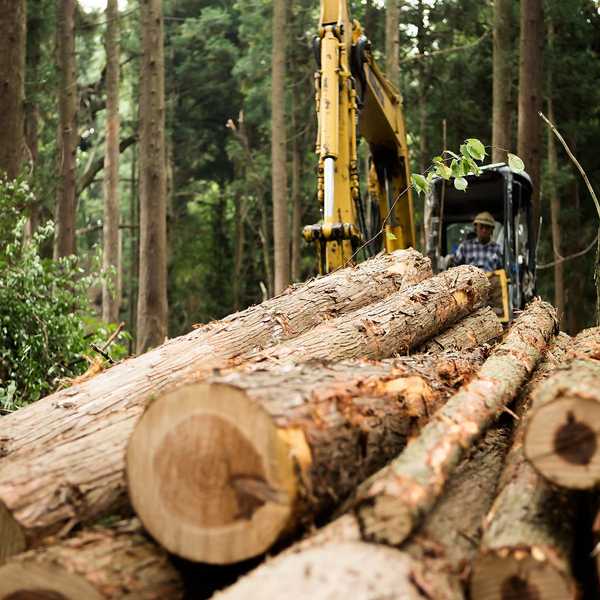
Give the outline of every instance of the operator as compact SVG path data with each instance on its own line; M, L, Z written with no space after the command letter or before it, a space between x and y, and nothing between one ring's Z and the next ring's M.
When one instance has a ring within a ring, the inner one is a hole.
M491 239L495 226L495 221L492 215L488 212L480 212L475 218L473 222L476 236L474 239L467 239L460 244L452 261L454 265L470 264L479 267L488 272L502 268L503 262L502 249L500 245Z

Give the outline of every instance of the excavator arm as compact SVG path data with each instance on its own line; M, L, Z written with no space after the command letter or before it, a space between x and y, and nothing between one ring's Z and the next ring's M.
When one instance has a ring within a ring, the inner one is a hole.
M373 244L388 251L415 245L415 235L412 198L409 182L409 166L401 98L399 93L377 67L370 51L370 45L357 21L351 21L346 0L321 0L319 32L315 45L318 67L315 77L315 94L318 128L316 147L318 159L317 196L322 212L322 223L304 228L304 238L315 243L321 273L330 272L342 266L352 258L357 247L377 234ZM371 156L371 170L369 174L369 196L376 199L380 226L370 227L360 192L357 131L368 142Z

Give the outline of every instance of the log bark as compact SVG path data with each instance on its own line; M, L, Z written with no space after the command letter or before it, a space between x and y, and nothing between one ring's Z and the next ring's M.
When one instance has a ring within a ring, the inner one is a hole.
M575 599L577 589L569 564L574 538L575 507L574 496L546 482L525 459L523 447L527 411L531 403L530 391L564 363L569 342L568 336L558 336L534 374L526 392L519 400L521 420L500 481L498 494L484 522L484 531L478 558L474 563L470 584L472 600L505 600L509 598L548 598Z
M503 329L501 322L491 307L487 306L474 312L438 335L432 338L418 348L416 352L436 352L450 350L464 350L476 347L494 340L502 335Z
M398 292L351 314L344 314L276 347L248 359L257 363L265 360L283 363L313 360L335 361L351 358L365 358L382 359L398 354L405 354L441 331L468 315L484 303L489 289L489 282L484 272L474 266L459 266L430 278L404 292Z
M345 514L311 536L295 544L283 553L262 565L216 596L214 600L233 600L256 597L285 597L291 600L309 598L318 599L374 598L465 600L461 580L464 568L476 551L481 521L490 506L509 440L508 432L494 427L463 461L449 483L447 492L422 528L400 550L362 541L358 520L352 512Z
M288 534L306 526L344 500L358 484L401 451L407 440L451 394L457 384L471 377L483 361L483 352L475 351L471 354L422 355L378 363L351 361L326 366L312 363L296 367L282 366L246 373L236 372L179 388L152 403L137 425L127 448L127 476L132 504L147 530L170 552L197 562L227 564L258 556Z
M32 550L12 558L0 568L0 600L15 600L22 598L58 600L118 600L125 598L132 600L158 600L183 598L184 591L181 578L169 561L167 553L144 537L139 521L134 519L116 524L110 527L96 528L84 531L66 541Z
M568 366L553 375L535 390L531 415L525 435L524 450L527 458L543 477L561 486L576 489L590 489L600 482L600 441L599 437L600 409L600 327L582 331L574 340L568 358Z
M145 406L152 397L175 386L186 378L210 374L214 368L225 367L256 347L268 347L312 327L334 315L357 309L371 300L430 276L430 262L412 249L381 256L355 267L288 289L284 294L169 342L151 352L119 364L91 379L61 391L3 418L3 433L0 441L0 508L0 557L21 551L45 536L80 522L87 522L128 504L124 474L124 462L126 442Z
M441 494L446 482L465 452L515 396L534 368L556 328L555 310L545 302L535 301L515 321L505 339L485 362L477 377L457 392L412 441L403 453L388 466L362 485L358 492L355 507L365 539L391 544L400 545L430 510Z

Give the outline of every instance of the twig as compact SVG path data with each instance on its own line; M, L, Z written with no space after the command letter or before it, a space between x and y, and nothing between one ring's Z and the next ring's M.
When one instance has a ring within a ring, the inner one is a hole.
M544 264L540 265L536 265L536 270L542 270L550 268L554 266L563 262L577 258L586 254L593 249L597 242L599 237L600 233L598 233L590 244L584 249L578 252L568 256L564 257L559 255L558 259L549 263Z
M95 344L93 343L90 345L92 349L93 350L98 353L104 358L111 364L115 364L115 362L109 354Z
M102 351L106 351L118 336L124 328L125 324L124 322L121 322L117 328L113 333L108 339L102 347Z

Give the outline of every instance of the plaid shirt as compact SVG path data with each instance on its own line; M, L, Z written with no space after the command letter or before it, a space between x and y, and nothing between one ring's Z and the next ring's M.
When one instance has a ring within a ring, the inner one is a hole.
M468 264L477 266L488 272L496 270L502 267L503 263L502 249L498 243L491 241L486 244L481 244L478 239L474 239L463 241L458 247L454 261L456 265Z

